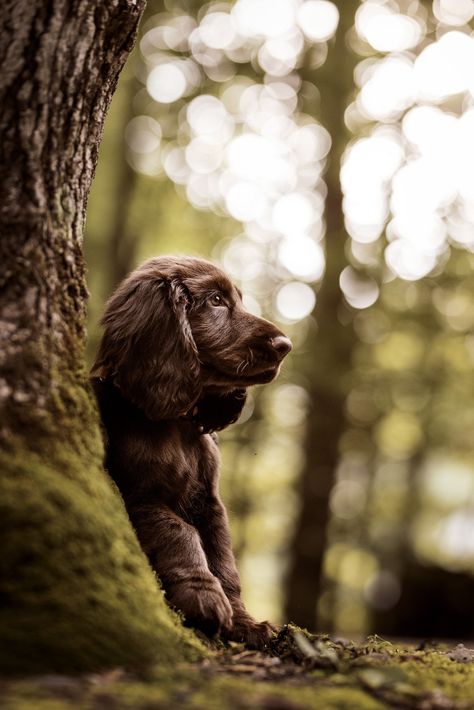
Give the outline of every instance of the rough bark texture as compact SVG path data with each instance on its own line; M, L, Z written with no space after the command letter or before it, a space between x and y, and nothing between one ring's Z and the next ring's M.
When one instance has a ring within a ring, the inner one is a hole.
M346 35L353 24L358 1L335 2L339 9L340 22L335 41L329 48L328 58L321 70L313 77L321 93L321 121L332 134L333 144L326 176L328 191L326 206L327 239L326 270L323 284L318 294L316 313L318 329L311 332L308 340L306 373L309 384L310 408L308 413L305 443L305 462L300 481L300 494L301 506L292 543L286 590L285 617L299 625L312 629L316 624L316 604L321 588L321 574L327 538L326 531L329 518L329 496L334 483L339 454L338 444L345 427L344 403L347 392L348 376L355 337L352 327L339 321L343 299L339 284L339 275L347 263L345 254L346 236L342 206L342 196L339 175L340 163L345 143L344 114L352 84L352 71L356 58L347 45Z
M143 665L159 659L169 660L180 651L201 652L198 642L184 632L164 604L163 597L139 547L120 499L102 469L102 447L96 405L86 383L83 359L85 298L84 271L81 242L85 211L105 116L120 71L132 45L145 0L14 0L9 0L1 7L0 148L0 444L0 534L2 557L0 564L0 667L3 671L94 668L115 665Z
M94 170L104 119L119 73L132 45L137 22L144 4L142 0L107 3L56 0L51 2L14 2L2 10L3 29L0 49L4 70L0 79L2 114L0 118L1 158L0 172L2 187L0 285L2 290L0 344L3 359L0 398L2 409L2 438L8 442L18 431L18 420L41 434L49 428L45 414L56 410L67 421L70 414L74 428L77 415L64 375L78 376L83 348L85 293L81 239L87 198ZM64 377L55 377L59 369ZM80 411L83 403L75 401Z

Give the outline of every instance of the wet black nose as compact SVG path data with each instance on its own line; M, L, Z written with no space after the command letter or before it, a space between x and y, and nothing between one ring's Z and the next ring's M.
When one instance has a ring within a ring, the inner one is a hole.
M275 337L271 339L271 344L277 353L279 359L281 360L290 352L292 348L292 344L290 340L285 336L281 335Z

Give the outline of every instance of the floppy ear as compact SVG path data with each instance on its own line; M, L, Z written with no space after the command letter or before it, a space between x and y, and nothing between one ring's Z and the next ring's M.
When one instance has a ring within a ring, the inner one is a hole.
M109 378L119 388L123 396L146 413L147 417L153 420L173 418L187 411L198 398L201 390L200 379L200 365L196 347L186 313L188 299L186 291L177 279L134 273L120 285L109 301L102 320L105 330L96 360L91 373L92 377Z
M205 432L209 432L223 429L235 422L239 418L247 397L246 389L240 388L225 394L206 394L197 401L190 418Z

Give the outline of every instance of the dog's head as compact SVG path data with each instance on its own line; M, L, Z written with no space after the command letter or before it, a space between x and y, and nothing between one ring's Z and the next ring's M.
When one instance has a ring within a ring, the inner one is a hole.
M170 419L182 416L193 418L206 431L223 428L237 419L245 401L245 390L250 385L270 382L278 373L281 362L291 348L290 340L270 322L249 313L244 309L240 292L220 269L205 260L183 257L161 257L148 260L121 283L108 302L102 321L104 334L92 372L93 377L110 378L126 398L142 410L151 420Z

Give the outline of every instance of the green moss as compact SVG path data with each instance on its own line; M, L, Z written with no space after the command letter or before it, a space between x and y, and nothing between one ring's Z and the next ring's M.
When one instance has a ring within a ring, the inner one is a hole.
M348 666L348 671L366 688L392 705L399 706L454 708L474 708L474 654L467 652L465 663L453 659L464 654L449 651L446 646L438 646L425 650L421 650L409 645L391 643L377 637L373 637L365 644L352 644L349 650L353 657Z
M472 704L474 708L474 663L458 663L450 660L445 653L438 651L423 651L405 656L401 654L399 666L405 673L407 681L420 693L431 692L435 689L439 690L445 696L455 701L464 701L472 698Z
M252 708L265 708L269 710L334 710L338 709L357 710L381 710L387 706L358 687L334 687L330 685L314 684L310 679L304 684L293 685L289 684L257 682L251 680L211 676L201 669L189 667L170 674L158 673L153 681L143 682L128 680L112 682L106 678L91 678L76 682L72 679L54 677L19 683L10 683L4 690L2 707L6 710L57 710L68 710L76 708L92 709L108 707L124 710L167 710L174 707L209 710L244 710Z
M77 672L120 665L129 668L145 668L156 662L170 664L181 658L198 659L207 652L191 632L183 628L177 616L169 610L154 575L139 546L119 495L101 467L97 455L80 454L65 444L54 451L50 442L43 448L48 451L47 462L34 453L19 450L13 455L0 454L0 538L2 542L0 565L0 668L3 673L41 672L48 670Z
M172 669L157 665L144 680L118 669L102 674L75 676L44 676L26 680L2 683L2 707L11 710L70 710L108 707L120 710L166 710L172 707L194 710L245 710L253 708L271 710L379 710L385 708L445 708L451 710L465 710L473 707L474 653L467 653L465 663L451 659L463 656L460 652L447 653L445 649L418 650L408 645L394 645L376 638L361 644L335 640L323 635L314 636L293 627L283 627L275 646L283 654L278 658L234 646L201 663L175 665ZM316 651L315 656L301 639L292 641L300 633ZM285 637L289 643L284 647Z

